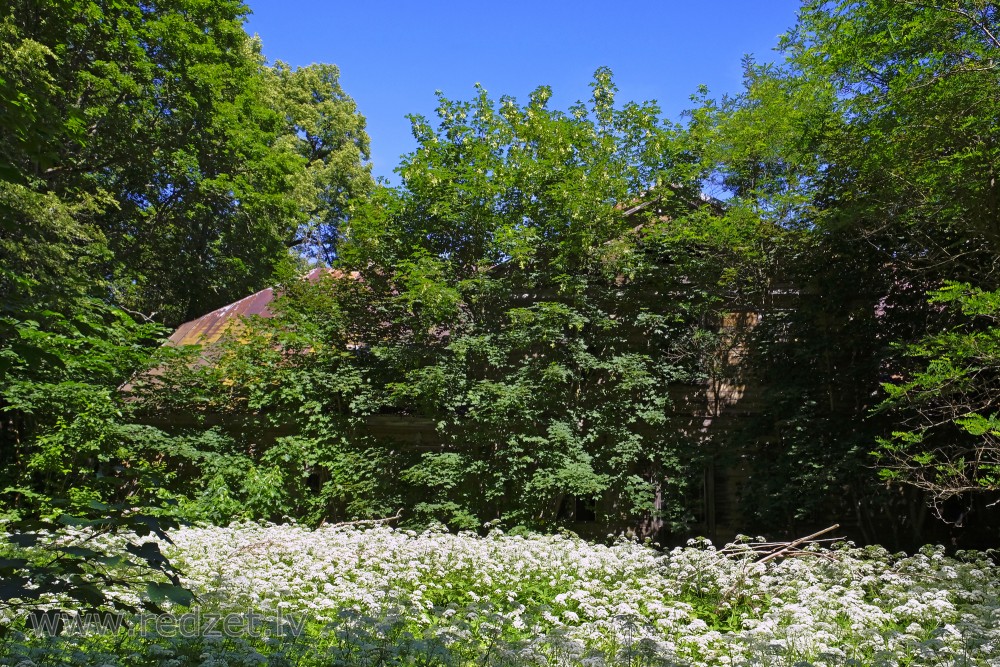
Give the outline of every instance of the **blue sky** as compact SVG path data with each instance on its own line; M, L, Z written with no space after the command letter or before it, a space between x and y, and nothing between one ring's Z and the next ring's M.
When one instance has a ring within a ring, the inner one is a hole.
M542 84L554 88L550 107L563 108L590 95L588 85L596 68L608 65L614 72L620 102L658 100L666 117L677 121L699 84L706 84L715 96L740 90L742 55L753 54L760 60L774 60L778 36L793 25L799 0L723 0L647 2L591 2L510 1L493 3L439 1L419 2L312 0L247 0L252 12L246 29L261 36L265 57L297 66L324 61L340 66L342 86L367 117L375 175L399 182L392 173L401 155L415 148L406 114L417 113L433 118L436 89L453 99L470 99L478 81L496 98L507 93L525 102L530 91Z

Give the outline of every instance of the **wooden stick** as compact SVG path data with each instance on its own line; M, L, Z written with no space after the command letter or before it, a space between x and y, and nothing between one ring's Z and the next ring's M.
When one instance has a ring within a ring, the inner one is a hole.
M364 525L373 525L391 522L400 519L402 516L403 510L401 507L394 516L375 519L361 520L332 524L333 527L353 526Z
M775 558L792 549L819 536L840 528L839 524L835 524L827 528L805 537L797 539L781 549L761 559L758 563L763 563Z
M770 552L775 548L788 546L791 542L786 541L782 542L756 542L731 544L717 551L721 554L745 554L753 552L762 555ZM810 540L814 543L835 542L844 539L838 537L817 539ZM996 504L1000 504L999 499Z

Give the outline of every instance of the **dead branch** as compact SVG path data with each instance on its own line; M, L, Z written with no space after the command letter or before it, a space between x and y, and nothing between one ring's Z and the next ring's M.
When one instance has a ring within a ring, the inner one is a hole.
M402 517L403 510L401 507L394 516L375 519L360 520L345 522L340 522L335 524L331 524L332 527L342 527L368 525L377 525L387 523L398 520ZM322 526L325 524L325 520L319 524Z
M829 553L804 550L803 546L837 542L843 539L839 537L822 538L821 536L839 528L839 523L805 537L791 541L777 542L769 542L763 541L747 543L739 543L729 544L718 552L727 556L752 556L752 558L760 558L759 562L764 562L781 557L786 558L802 556L821 556L827 558L833 558Z
M839 524L833 524L832 526L802 538L792 541L785 546L773 551L757 562L763 563L781 556L793 550L802 545L813 541L820 536L830 532L839 528Z

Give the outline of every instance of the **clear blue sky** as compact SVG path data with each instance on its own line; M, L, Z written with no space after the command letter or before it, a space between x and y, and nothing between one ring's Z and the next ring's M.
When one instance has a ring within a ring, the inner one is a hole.
M596 68L607 65L614 71L620 102L658 100L666 117L677 121L699 84L706 84L715 96L740 90L742 55L753 54L761 61L774 59L778 36L793 25L799 0L691 0L598 2L587 0L570 2L510 0L496 3L439 1L247 0L252 12L246 29L261 36L265 57L297 66L323 61L340 66L342 88L354 98L368 123L375 174L399 182L392 173L401 155L415 148L406 114L419 113L433 119L436 89L453 99L470 99L478 81L496 98L507 93L525 102L529 92L541 84L553 87L552 107L561 109L589 96L588 84Z

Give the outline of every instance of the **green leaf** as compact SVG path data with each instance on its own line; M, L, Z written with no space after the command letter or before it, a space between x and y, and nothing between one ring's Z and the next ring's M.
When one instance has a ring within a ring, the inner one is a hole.
M149 599L156 604L161 604L168 600L173 603L182 606L189 607L194 600L193 594L188 590L180 586L155 582L149 582L146 589Z

